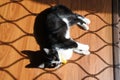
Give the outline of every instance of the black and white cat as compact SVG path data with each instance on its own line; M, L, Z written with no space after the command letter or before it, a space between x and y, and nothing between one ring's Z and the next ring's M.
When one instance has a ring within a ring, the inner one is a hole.
M83 54L86 55L90 54L89 50L89 46L84 44L82 44L73 40L70 36L70 28L73 24L77 24L77 25L85 30L87 30L89 29L88 24L90 24L90 20L78 14L74 13L69 9L66 7L62 5L58 5L54 6L45 10L39 14L43 14L40 16L38 14L37 20L38 18L37 25L39 25L41 23L44 31L46 33L42 35L46 38L40 43L44 43L47 45L42 48L44 51L46 55L50 55L47 57L48 61L42 63L37 67L42 68L46 68L56 67L60 66L60 65L65 63L72 57L73 51L79 54ZM39 28L35 28L36 31L34 32L36 39L39 45L40 42L40 40L39 38L41 33ZM41 22L39 21L43 21Z

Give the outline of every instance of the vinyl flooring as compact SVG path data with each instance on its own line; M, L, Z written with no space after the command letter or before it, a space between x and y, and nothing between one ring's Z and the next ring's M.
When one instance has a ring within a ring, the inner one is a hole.
M112 40L112 5L111 0L0 0L0 80L113 80L113 59ZM75 25L71 28L71 35L73 39L81 43L88 44L90 47L91 54L87 56L75 54L75 52L73 56L69 62L58 69L50 69L28 68L24 67L28 64L29 64L29 59L20 51L27 50L34 51L39 50L39 47L33 35L33 31L34 23L36 15L45 9L51 6L51 5L55 5L58 4L62 4L66 6L72 10L74 12L82 15L90 19L91 20L90 29L91 30L85 31L81 29Z

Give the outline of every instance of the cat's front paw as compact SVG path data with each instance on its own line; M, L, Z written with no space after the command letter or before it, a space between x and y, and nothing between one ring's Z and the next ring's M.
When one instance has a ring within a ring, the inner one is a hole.
M83 23L79 22L77 24L83 28L85 30L89 30L89 26L88 26L91 22L89 19L81 16L78 16L78 20L79 18L82 22Z
M89 25L91 22L88 18L84 18L83 21L87 24Z
M85 17L78 16L79 19L82 20L85 24L89 25L91 23L90 19L89 19Z
M78 48L77 49L84 51L88 51L90 47L89 46L89 45L82 44L78 44Z
M80 26L85 30L89 30L89 26L87 24L83 23L84 24L78 23L76 24Z
M90 51L86 50L82 50L74 49L74 52L85 55L89 55L90 53Z
M83 51L84 56L85 55L89 55L90 53L90 51Z

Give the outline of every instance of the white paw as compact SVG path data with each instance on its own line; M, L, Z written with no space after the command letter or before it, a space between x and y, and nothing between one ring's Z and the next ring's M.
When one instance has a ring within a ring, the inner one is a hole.
M89 46L87 45L82 44L78 44L78 48L77 49L85 51L88 51L89 50Z
M90 24L91 22L88 18L84 18L83 20L86 24Z
M80 26L84 29L87 30L89 30L89 26L87 24L83 23L84 24L78 23L76 24Z
M84 56L85 55L89 55L91 53L88 51L83 51Z
M78 46L78 47L74 49L74 52L81 54L88 55L90 54L89 50L89 46L87 45L81 44L77 42Z
M87 30L89 30L89 26L88 26L91 22L89 19L84 17L79 16L77 17L85 23L81 24L80 22L78 23L76 23L84 29Z
M87 50L82 50L74 49L74 52L81 54L88 55L91 53Z
M85 50L89 50L90 46L89 48L89 45L85 45Z
M86 30L89 30L89 26L88 25L83 23L81 26Z
M86 24L90 24L91 22L89 19L84 17L78 16L79 19L83 20Z

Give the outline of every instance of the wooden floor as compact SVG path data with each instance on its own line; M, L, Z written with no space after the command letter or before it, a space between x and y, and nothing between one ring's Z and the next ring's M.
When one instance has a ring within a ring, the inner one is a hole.
M113 80L113 70L112 66L113 62L112 49L112 28L111 24L112 24L111 4L111 0L75 0L77 1L69 0L10 0L0 0L0 80ZM85 56L76 54L74 54L70 62L58 69L45 69L29 68L25 68L26 65L29 64L29 59L26 59L25 55L24 55L20 52L24 50L28 50L35 51L39 49L39 48L33 36L32 37L33 32L34 22L36 15L34 15L51 6L56 4L61 4L65 5L71 9L75 12L84 16L85 16L91 20L90 29L91 30L87 31L82 30L76 26L71 28L71 35L75 40L89 45L90 47L91 54L89 56ZM16 1L14 2L11 1Z

